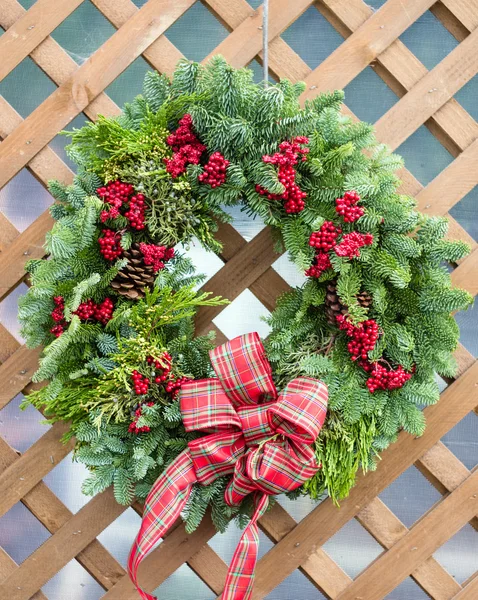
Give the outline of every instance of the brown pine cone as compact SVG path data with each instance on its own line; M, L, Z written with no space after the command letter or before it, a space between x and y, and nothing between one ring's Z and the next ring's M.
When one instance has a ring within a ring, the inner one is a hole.
M139 244L134 243L129 249L123 252L123 257L128 260L128 264L120 270L111 283L111 287L118 293L132 299L144 298L146 289L150 289L154 284L156 276L152 266L144 264L143 255L139 248Z

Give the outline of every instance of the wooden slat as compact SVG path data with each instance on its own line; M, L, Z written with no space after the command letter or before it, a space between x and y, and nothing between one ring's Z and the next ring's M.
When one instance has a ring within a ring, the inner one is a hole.
M69 423L60 422L55 424L17 460L4 470L0 475L0 488L2 492L0 499L0 516L5 514L8 510L26 494L57 464L72 450L73 446L72 440L64 445L60 440L69 429Z
M270 232L268 228L264 229L228 261L224 267L203 286L204 290L227 298L232 301L245 289L267 270L278 257L275 251ZM196 330L198 334L204 333L208 329L210 321L221 311L223 307L200 307L196 317Z
M454 286L461 287L469 291L474 297L478 292L478 247L451 273L451 279Z
M345 87L352 80L395 40L418 18L433 4L435 0L389 0L360 27L316 68L305 80L308 89L302 94L302 100L310 99L319 93Z
M0 366L0 409L2 408L28 384L33 374L38 367L38 359L41 349L29 350L23 345Z
M81 4L84 0L37 0L24 16L16 21L0 38L0 81L4 78L25 58L59 25Z
M392 552L396 551L394 547L397 542L409 534L409 530L405 526L379 498L376 498L357 515L357 519L374 538L383 546ZM420 564L417 560L417 567L410 573L413 578L431 598L438 600L445 600L453 597L461 588L454 578L446 571L440 563L430 556ZM348 593L348 588L342 593Z
M51 37L46 37L43 42L36 47L32 52L30 56L33 61L58 85L63 83L77 70L78 65L68 53ZM84 110L85 114L92 119L96 119L99 114L107 115L119 113L119 107L105 94L101 92ZM0 24L3 28L7 29L13 25L26 14L25 10L17 0L2 0L2 9L0 12Z
M391 550L382 555L357 577L351 585L338 596L337 600L355 600L361 596L370 600L381 600L438 548L459 531L462 527L472 516L478 512L478 471L472 474L453 492L428 513L402 538L395 544ZM433 535L428 534L432 531Z
M305 562L301 564L300 569L306 577L326 595L334 598L351 583L351 579L330 557L322 548L318 548ZM260 519L260 526L262 530L272 541L277 542L283 538L296 527L297 523L280 504L276 504Z
M125 510L124 506L119 505L114 498L112 489L110 488L104 492L94 497L87 505L82 508L36 550L10 575L0 585L0 597L12 600L27 600L67 563L87 547L97 536L104 529Z
M0 146L0 187L4 185L22 168L62 129L75 117L171 25L191 6L194 0L150 0L126 22L124 26L105 42L105 44L47 99L18 126Z
M55 533L74 515L68 509L42 481L41 481L22 497L21 501L44 526L51 533ZM90 574L96 581L106 589L112 587L125 573L124 569L106 550L98 540L93 540L84 550L77 555L76 559ZM19 459L19 455L0 437L0 469L3 470ZM0 580L5 579L9 573L3 572L0 566Z
M19 567L4 550L0 547L0 580L5 578L11 573L15 571ZM48 600L41 590L32 596L30 600Z
M476 402L476 388L478 384L478 363L475 364L442 393L441 402L424 410L428 426L422 437L416 439L405 433L400 434L398 441L382 453L382 459L376 471L370 472L365 476L359 477L355 486L348 497L342 501L339 509L328 499L306 517L286 536L260 560L257 567L256 586L253 596L254 600L264 597L310 556L316 548L321 546L341 528L349 519L353 517L436 442L471 410ZM281 566L280 572L276 569L279 562Z
M476 140L429 183L417 196L419 210L425 213L430 213L434 215L444 215L449 210L467 194L478 184L478 140Z
M183 525L178 526L160 545L157 549L147 556L140 567L139 576L140 585L146 590L153 590L172 574L178 568L196 554L216 532L215 528L208 515L202 521L198 528L191 534L186 533ZM130 600L137 597L137 593L129 577L124 577L110 590L103 596L102 600Z
M478 27L478 8L475 2L468 0L440 0L440 3L444 5L467 29L468 31L472 31Z
M378 56L374 65L374 70L400 98L428 73L426 68L398 38L383 52ZM452 155L457 156L461 150L465 149L478 135L478 125L474 120L455 99L451 98L437 113L433 114L425 124L430 130L448 150ZM347 36L363 24L373 13L370 7L362 0L351 0L346 4L332 0L323 0L324 5L318 3L318 8L324 13L322 6L326 7L325 16L330 20L332 15L333 25L340 30L343 35Z
M383 116L376 122L376 134L378 139L382 140L386 139L389 146L394 149L404 142L413 132L444 105L456 92L478 72L478 29L472 33L455 49L432 70L415 85L409 93L400 100Z
M453 600L476 600L478 597L478 574L475 574L474 578L463 588L463 590L453 597Z
M206 61L217 53L224 56L233 67L242 67L250 63L262 49L262 6L246 19L220 44L214 50L206 59ZM270 7L268 32L270 41L279 35L310 6L313 0L297 0L292 3L287 0L274 0Z
M143 53L143 58L153 66L157 70L168 75L172 75L177 63L183 56L181 52L163 35L162 35L148 48ZM115 27L119 28L139 10L131 0L115 0L115 3L108 0L92 0L93 3L102 13Z

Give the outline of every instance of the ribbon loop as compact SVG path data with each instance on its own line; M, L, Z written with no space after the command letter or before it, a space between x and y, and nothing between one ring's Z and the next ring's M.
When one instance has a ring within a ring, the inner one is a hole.
M231 400L234 406L238 406L272 401L277 398L277 392L273 381L271 367L265 355L265 351L259 336L254 332L231 340L216 348L210 353L211 363L216 374L225 392Z
M143 600L154 600L152 596L139 588L137 582L137 569L141 561L179 516L187 501L194 483L209 485L219 476L232 475L225 491L225 502L231 506L239 505L247 495L254 493L255 512L241 539L229 568L222 600L249 600L251 593L258 546L257 521L267 508L268 496L294 490L315 474L319 468L311 445L315 440L325 420L327 401L327 387L318 380L303 377L292 380L278 396L272 377L272 371L259 336L253 333L232 340L211 352L211 363L218 377L190 382L183 385L180 395L180 407L185 430L209 433L188 443L188 447L166 470L153 487L146 501L142 525L130 554L128 565L129 573Z

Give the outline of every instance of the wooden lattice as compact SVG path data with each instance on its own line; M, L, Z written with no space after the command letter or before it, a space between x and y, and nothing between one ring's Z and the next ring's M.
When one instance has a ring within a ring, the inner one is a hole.
M258 563L254 599L263 598L298 567L326 597L339 600L380 600L410 575L433 600L476 600L478 596L478 571L461 586L431 555L467 523L478 526L478 471L469 471L439 439L478 405L478 364L461 345L456 354L460 368L459 377L448 385L438 404L425 410L428 426L421 439L402 433L398 442L385 452L377 470L362 477L338 510L328 499L298 523L278 504L261 520L261 528L275 544ZM450 217L450 236L470 242L474 251L452 272L453 283L478 294L478 245L447 212L478 183L478 124L452 96L478 72L478 1L474 0L389 0L376 13L362 0L270 0L270 69L274 76L307 81L304 99L320 92L346 86L369 65L401 99L376 123L377 138L395 149L424 123L455 159L425 188L407 170L402 171L403 191L417 197L422 212ZM0 189L25 167L43 184L53 177L71 183L73 173L49 145L55 135L82 111L90 118L119 113L119 108L103 90L140 55L156 70L170 74L182 54L168 39L167 29L192 6L196 0L149 0L139 10L131 0L91 0L117 31L80 67L50 35L84 0L39 0L26 12L17 0L0 0L0 26L6 31L0 38L0 81L28 55L59 87L25 120L0 96ZM46 599L40 588L74 557L105 590L104 600L138 598L123 568L95 538L126 509L116 504L110 489L98 496L73 515L42 480L73 448L60 442L66 426L56 423L22 455L0 439L0 514L4 514L20 500L52 535L19 566L0 548L0 598L12 600ZM269 310L288 285L271 266L277 257L267 228L247 243L230 225L221 225L218 236L224 244L223 266L205 287L234 301L247 287ZM219 596L228 567L207 543L216 531L207 517L196 532L188 536L180 523L147 560L141 578L145 588L154 589L185 562ZM246 0L204 0L204 4L231 33L215 50L236 67L243 67L262 54L261 9L253 10ZM0 213L0 299L6 297L24 278L25 260L41 256L45 233L53 223L47 211L21 233ZM377 495L414 463L444 497L408 530ZM313 71L279 35L310 6L319 11L346 40ZM322 545L352 518L357 519L385 551L353 581L324 551ZM430 9L460 44L430 72L398 38L426 11ZM0 324L0 409L29 386L39 353L25 348ZM198 332L206 331L223 307L203 308L197 319ZM225 336L218 330L218 341Z

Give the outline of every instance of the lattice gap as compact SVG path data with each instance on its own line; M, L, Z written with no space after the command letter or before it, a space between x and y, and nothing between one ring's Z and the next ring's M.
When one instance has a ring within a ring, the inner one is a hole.
M35 367L38 354L22 347L14 315L18 294L25 290L22 267L27 258L41 257L41 247L50 223L45 211L51 199L44 186L53 176L71 182L73 166L64 155L65 138L57 135L62 128L78 127L99 114L118 114L118 105L140 92L143 75L150 66L170 74L181 55L200 60L217 51L238 66L249 65L261 80L260 53L250 15L260 8L261 0L185 0L160 3L166 31L158 28L147 38L133 21L146 13L150 21L157 13L158 0L64 0L61 7L52 0L0 0L0 54L10 41L4 66L0 65L0 139L8 139L0 145L0 359L0 515L0 595L16 600L35 598L90 600L103 597L116 600L125 575L126 555L139 523L140 507L118 508L110 491L93 500L80 499L81 467L70 464L70 448L61 445L62 428L40 425L41 415L31 407L21 414L18 407ZM430 598L478 598L476 513L464 500L478 493L477 415L473 411L478 383L476 309L456 316L464 337L457 354L461 375L455 383L442 384L442 401L425 412L431 426L418 441L404 436L385 454L377 471L362 478L339 510L326 501L318 505L306 499L293 503L284 498L262 519L262 544L255 598L289 598L354 600L361 595L361 581L365 581L368 598L393 600ZM478 63L478 4L473 0L378 0L338 2L331 0L275 0L271 5L272 40L270 46L270 78L305 79L309 98L328 87L345 87L348 105L360 118L376 121L378 138L404 154L409 171L403 170L403 192L418 196L419 207L429 214L450 215L452 236L471 242L474 252L453 271L453 282L478 293L477 215L478 137L476 94ZM285 256L273 255L262 224L234 211L235 225L221 228L219 235L225 245L222 258L209 256L196 245L185 250L213 283L221 282L224 265L236 253L251 249L247 260L261 259L262 271L256 284L238 284L233 302L213 319L220 335L230 336L267 325L256 318L272 309L275 297L300 281ZM207 519L198 531L188 537L180 527L154 551L160 557L179 539L178 569L171 573L151 568L151 584L159 587L160 598L177 598L190 586L192 599L214 599L220 592L232 543L239 533L232 528L227 538L217 535ZM48 98L58 87L77 82L79 66L89 70L95 99L68 111L70 122L60 124L59 109L49 108ZM423 554L401 550L429 522L429 528L413 547L429 544ZM40 26L21 29L39 5L44 17ZM108 40L114 33L125 53L119 64ZM98 70L91 66L90 55L101 46L103 54ZM111 76L102 89L96 87L102 73ZM29 144L19 126L27 118ZM449 507L448 519L438 518L443 506ZM62 528L68 533L68 543L62 542ZM373 93L380 96L380 101L368 102ZM83 37L71 35L79 27ZM24 536L30 546L17 543ZM199 323L205 331L210 322Z

